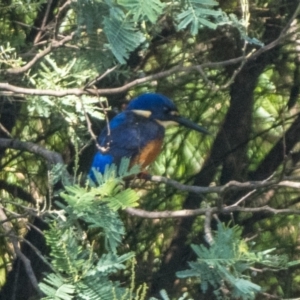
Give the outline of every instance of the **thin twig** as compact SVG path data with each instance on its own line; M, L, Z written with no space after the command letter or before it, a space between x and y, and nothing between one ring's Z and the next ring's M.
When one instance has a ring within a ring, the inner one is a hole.
M239 205L246 200L253 194L258 190L255 189L249 192L237 201L234 205L234 206L238 206Z
M57 40L52 41L50 45L42 51L35 55L34 58L25 65L21 67L14 68L10 68L2 71L1 73L13 75L21 74L27 71L40 60L48 54L54 49L61 47L66 43L72 40L75 34L75 32L74 32L69 35L65 37L61 40L59 41L55 41ZM0 88L3 88L3 86L1 87L0 85Z
M34 40L34 44L38 43L41 37L42 32L45 28L48 18L50 12L50 8L52 4L52 0L48 0L47 2L47 6L46 11L43 18L41 26L41 31L38 32Z
M47 260L43 255L39 249L37 248L30 242L26 239L25 238L21 238L20 240L25 243L30 247L43 263L47 265L52 271L53 269L53 267Z
M102 74L97 77L90 82L89 82L84 86L84 90L85 89L89 88L93 86L100 81L109 74L115 70L118 66L117 64L116 66L112 67L113 68L108 69Z
M205 214L204 231L204 235L205 239L209 245L211 245L215 242L214 241L211 228L211 223L212 215L211 210L208 210Z
M94 139L95 143L95 144L97 148L101 153L105 153L108 152L109 148L109 144L107 147L102 147L98 142L97 136L95 134L92 129L92 124L88 115L85 109L84 103L83 102L81 98L80 99L82 107L84 113L88 131L93 141ZM103 106L102 107L102 108L106 118L107 123L108 122L107 113ZM110 130L107 135L108 137L110 134ZM99 102L101 102L100 100Z
M2 227L6 234L6 236L11 242L13 246L16 256L22 261L25 268L26 273L32 285L39 295L40 297L42 296L42 292L39 288L37 279L33 271L30 260L24 255L20 249L18 240L17 236L14 231L13 227L11 223L7 221L6 223L2 224ZM2 208L0 206L0 220L2 221L7 220L7 218Z
M58 11L55 18L55 22L54 37L57 38L57 34L59 30L59 21L58 23L59 19L59 18L61 14L64 10L70 6L72 1L70 0L69 0L65 2L62 6L58 8Z
M108 116L107 111L102 102L100 99L100 95L98 93L99 104L101 107L104 113L106 122L106 128L107 132L106 137L108 141L107 143L108 144L103 147L98 143L98 139L96 142L96 145L99 150L103 153L108 152L110 148L111 140L110 138L111 134L110 124ZM106 103L107 105L108 107L108 103Z
M84 113L85 119L87 124L87 128L90 135L95 142L97 142L97 137L93 131L92 129L92 125L88 115L85 108L84 104L80 96L79 98L81 103L82 109Z
M7 136L12 137L11 133L6 129L4 125L0 122L0 130L2 130Z

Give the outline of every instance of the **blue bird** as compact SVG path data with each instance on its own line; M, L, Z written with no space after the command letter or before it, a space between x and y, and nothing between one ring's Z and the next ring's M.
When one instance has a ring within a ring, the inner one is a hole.
M186 127L203 133L208 134L207 130L191 121L180 116L175 105L170 99L163 95L154 93L147 93L139 96L131 101L123 112L114 117L110 122L108 127L103 130L99 136L97 141L99 146L97 152L94 157L89 175L90 179L94 179L92 168L104 174L106 165L110 165L114 162L117 166L123 157L130 157L130 165L140 164L142 171L156 159L161 150L165 133L165 127L169 125L176 125L180 124Z

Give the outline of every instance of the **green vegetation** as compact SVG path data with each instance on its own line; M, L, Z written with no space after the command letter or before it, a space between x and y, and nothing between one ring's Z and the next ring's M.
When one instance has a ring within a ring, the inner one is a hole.
M4 0L0 6L0 299L242 299L296 299L300 294L299 253L299 218L300 104L299 0L234 1L194 0L185 1L139 0L72 1L66 0ZM163 151L148 171L152 176L148 181L138 179L139 167L135 166L128 171L129 161L125 159L118 170L113 166L102 175L95 172L96 184L86 178L95 150L95 139L109 118L122 109L130 99L144 92L159 92L174 100L181 114L208 129L212 135L206 136L180 128L167 129Z

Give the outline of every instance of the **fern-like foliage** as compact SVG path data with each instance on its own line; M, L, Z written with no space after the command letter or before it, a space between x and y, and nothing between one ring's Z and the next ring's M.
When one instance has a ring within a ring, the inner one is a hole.
M224 21L224 13L220 10L215 10L214 7L218 6L218 2L211 0L188 0L184 2L184 10L177 15L178 25L178 30L182 30L189 26L190 26L190 31L192 35L196 35L199 29L200 28L205 26L212 29L216 29L219 23Z
M14 67L18 67L22 65L23 63L21 58L17 57L16 50L15 48L11 47L10 43L8 43L4 46L5 45L0 45L0 65L1 69L5 66Z
M104 17L104 30L106 35L109 42L109 46L111 50L117 59L121 64L125 64L128 58L130 53L138 47L145 39L141 32L139 32L135 29L132 21L128 19L123 15L121 13L121 17L117 18L115 13L108 17Z
M77 14L78 28L79 33L86 29L89 40L88 46L98 50L97 56L101 58L98 64L106 63L106 68L115 63L107 53L108 48L120 64L125 64L131 52L139 48L146 51L148 44L145 42L150 33L162 31L161 24L158 20L166 17L174 23L178 31L189 29L192 35L196 35L201 28L207 27L214 30L221 25L227 24L238 28L243 38L250 42L260 44L257 40L248 38L246 34L246 26L244 20L239 20L233 15L227 16L227 14L218 8L218 2L214 0L185 0L177 2L168 2L157 0L127 0L104 1L78 0L74 6ZM98 60L94 55L93 60Z
M78 299L114 299L115 295L119 296L115 299L121 299L120 295L124 293L125 289L120 287L119 283L109 280L109 275L125 268L124 262L134 257L132 252L119 256L111 252L104 254L99 258L93 251L92 246L87 246L82 238L78 234L78 229L74 225L72 228L64 229L59 228L56 221L46 233L47 244L51 247L51 261L55 272L48 275L40 285L41 290L48 296L44 299L73 299L74 295L77 295Z
M247 244L241 238L241 228L237 226L228 229L219 222L217 232L213 244L208 248L202 245L192 245L191 247L198 257L196 262L189 262L190 269L178 272L177 275L180 278L196 277L200 279L201 290L205 293L210 285L214 288L214 291L218 299L224 299L222 292L225 287L231 291L231 295L233 299L254 299L256 294L261 291L261 287L250 281L250 277L245 272L254 264L258 264L277 269L285 268L287 265L287 259L283 256L271 255L272 249L260 252L249 251Z
M39 284L39 285L41 289L47 296L42 299L47 300L51 300L55 299L56 300L70 300L74 298L73 295L74 297L75 286L71 284L66 283L65 279L59 275L54 273L50 273L44 280L44 281Z
M109 276L126 268L125 263L133 258L134 254L130 252L122 255L117 255L117 249L125 232L123 224L117 212L118 209L137 205L138 198L135 192L129 189L124 189L123 176L133 175L139 172L139 166L128 170L129 160L124 158L118 170L115 166L110 166L103 175L95 173L97 185L91 183L92 186L81 187L77 185L69 185L65 187L65 191L60 194L65 203L57 203L63 211L56 211L49 217L49 229L45 233L46 242L51 249L50 257L53 273L48 274L40 284L40 288L46 295L45 299L90 299L101 299L105 300L122 299L122 295L138 295L135 299L145 299L145 286L138 287L136 294L134 285L128 288L121 287L119 282L110 280ZM82 224L100 233L100 245L103 250L99 252L94 250L93 243L88 240Z
M75 235L73 235L73 228L66 228L60 227L58 223L55 222L51 224L50 228L45 235L48 246L50 244L52 248L51 252L52 260L52 264L55 269L60 272L65 272L74 278L78 278L79 270L82 272L82 268L87 266L88 264L89 253L83 250ZM53 248L52 245L56 245Z
M103 175L98 172L94 171L95 177L98 185L92 184L92 188L88 186L84 188L78 185L66 186L65 191L61 195L68 205L58 204L65 210L68 215L69 227L78 219L82 220L87 224L89 228L98 228L103 230L103 234L105 241L105 248L110 251L115 252L125 232L123 225L117 214L117 210L136 206L139 198L134 190L130 189L123 189L123 177L133 175L139 173L139 167L135 166L129 170L129 158L124 158L121 162L119 169L114 165L107 167Z
M154 24L162 13L165 6L166 5L159 0L117 0L118 4L130 11L135 22L143 20L148 20L152 23Z
M94 170L95 180L96 178L96 185L101 186L107 182L113 180L119 183L123 183L123 178L136 175L140 173L141 169L139 165L135 165L130 168L130 158L125 157L121 159L121 161L119 166L118 168L115 164L109 165L107 165L104 174L102 174ZM91 185L94 186L93 182L90 182Z

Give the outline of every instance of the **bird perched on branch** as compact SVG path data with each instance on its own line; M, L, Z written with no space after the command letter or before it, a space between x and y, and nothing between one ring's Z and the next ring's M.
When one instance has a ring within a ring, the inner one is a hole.
M114 117L107 126L101 133L98 138L97 152L94 157L89 175L93 179L94 177L92 168L104 174L106 165L114 164L118 165L123 157L130 157L130 165L140 164L142 171L156 159L161 150L166 126L171 125L182 125L186 127L203 133L208 134L207 130L191 121L180 116L175 105L170 99L163 95L154 93L147 93L139 96L131 101L127 106L126 110Z

